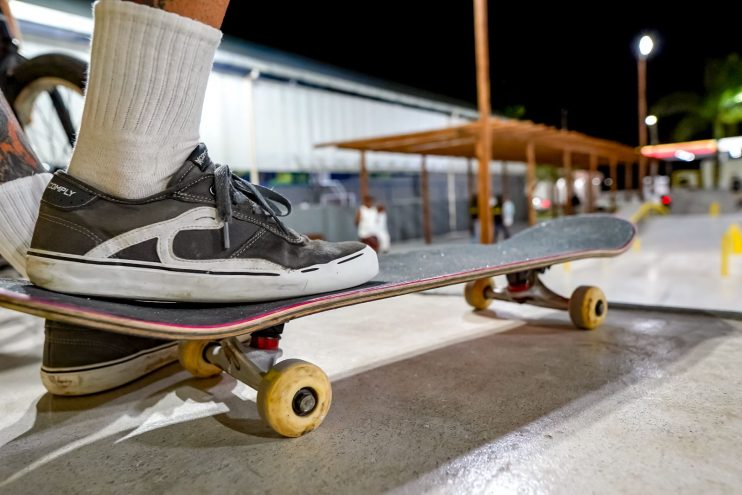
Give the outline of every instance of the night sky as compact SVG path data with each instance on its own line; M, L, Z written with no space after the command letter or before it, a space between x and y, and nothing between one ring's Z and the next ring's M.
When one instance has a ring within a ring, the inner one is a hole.
M489 2L489 10L492 104L495 111L514 105L524 105L528 120L559 126L562 120L562 109L566 109L568 128L633 145L637 143L637 75L633 48L640 33L654 34L658 44L648 64L648 105L665 95L679 90L701 92L703 88L703 69L706 60L736 52L742 54L742 38L738 27L742 7L736 7L736 12L705 2L693 4L693 11L668 4L666 8L625 2L597 3L587 11L559 2L545 8L539 3L521 1ZM379 78L476 104L473 16L473 3L469 0L428 1L320 2L251 2L232 0L223 29L227 34ZM669 123L659 121L660 140L669 140Z

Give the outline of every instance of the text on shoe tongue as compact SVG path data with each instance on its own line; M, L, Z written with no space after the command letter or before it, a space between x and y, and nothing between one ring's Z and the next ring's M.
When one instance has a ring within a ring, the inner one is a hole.
M51 182L48 187L53 190L60 193L64 194L66 196L70 196L74 195L77 191L73 191L66 187L58 185L58 184Z

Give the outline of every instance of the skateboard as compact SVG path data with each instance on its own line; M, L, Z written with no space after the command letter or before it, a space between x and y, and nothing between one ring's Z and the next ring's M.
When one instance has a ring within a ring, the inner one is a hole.
M484 309L495 299L567 310L575 327L592 330L602 323L607 313L607 301L599 287L578 287L568 299L550 291L538 276L552 265L585 258L615 256L628 249L635 234L634 225L624 220L603 214L559 218L539 224L494 245L467 244L425 248L379 256L380 272L373 280L360 286L334 292L275 301L238 304L188 304L90 298L47 291L24 281L0 279L0 306L42 317L109 331L179 341L179 359L184 368L196 376L207 377L225 372L258 391L257 404L260 415L279 434L295 438L320 426L330 406L332 393L329 380L322 370L313 364L294 359L278 361L282 353L278 344L285 323L293 319L342 307L465 282L464 298L475 309ZM508 286L495 287L491 277L507 274Z

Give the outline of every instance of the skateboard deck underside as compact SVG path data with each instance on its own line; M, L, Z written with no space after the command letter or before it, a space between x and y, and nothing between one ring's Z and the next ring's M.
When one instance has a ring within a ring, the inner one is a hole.
M215 339L246 334L311 314L360 303L513 272L539 268L582 258L615 256L628 249L634 234L634 225L612 216L592 215L579 217L567 217L543 223L520 233L508 240L494 245L469 244L420 249L380 256L380 272L373 280L361 286L334 292L274 301L242 304L170 303L90 298L48 291L19 280L0 279L0 305L37 316L112 331L168 339Z

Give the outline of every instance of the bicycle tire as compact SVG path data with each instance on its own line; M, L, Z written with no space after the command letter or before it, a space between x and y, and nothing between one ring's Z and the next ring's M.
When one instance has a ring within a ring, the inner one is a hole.
M85 88L87 65L84 61L65 54L51 53L42 55L23 61L14 68L6 89L6 96L18 119L29 135L29 140L42 161L58 168L66 166L73 147L76 129L80 122L72 122L70 115L59 96L61 87L82 97ZM47 157L49 146L45 149L34 138L28 127L32 121L31 117L42 93L49 93L59 126L59 131L68 141L62 150L59 146L53 146L57 163L50 162Z

